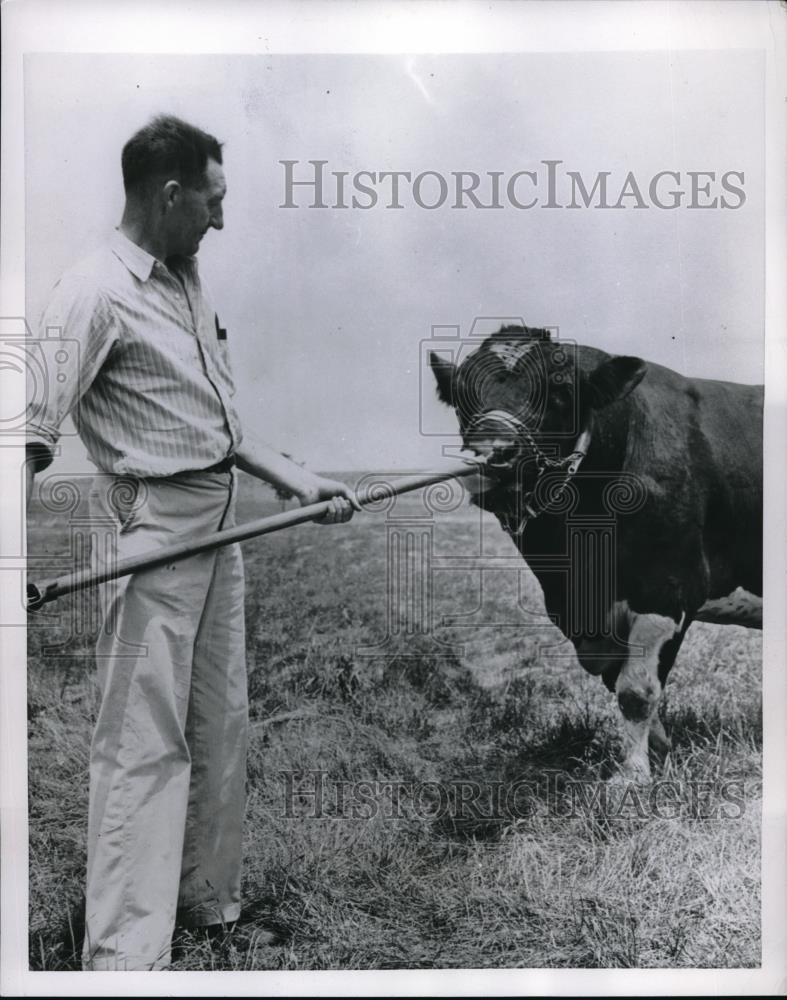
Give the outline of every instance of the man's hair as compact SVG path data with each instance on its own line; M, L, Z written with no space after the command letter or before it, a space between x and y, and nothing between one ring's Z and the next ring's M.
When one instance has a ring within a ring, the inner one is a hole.
M166 175L166 180L178 180L184 187L199 188L202 184L208 159L222 163L221 143L214 137L174 116L160 114L133 135L124 146L121 159L124 187L127 194L142 191L153 179Z

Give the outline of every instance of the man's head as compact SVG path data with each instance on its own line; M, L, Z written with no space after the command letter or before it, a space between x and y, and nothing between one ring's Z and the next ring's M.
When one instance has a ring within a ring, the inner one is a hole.
M140 209L155 226L158 237L165 247L167 256L196 254L202 238L210 227L221 229L223 225L222 200L227 190L223 172L221 145L214 137L175 117L162 115L155 118L131 137L123 149L121 162L127 202Z

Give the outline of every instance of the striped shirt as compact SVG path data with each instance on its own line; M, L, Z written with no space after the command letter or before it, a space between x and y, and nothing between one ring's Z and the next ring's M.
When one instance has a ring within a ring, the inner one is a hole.
M43 375L46 393L31 391L28 413L28 442L37 446L39 470L50 464L62 421L70 412L92 462L103 472L153 477L209 467L236 450L243 434L232 401L235 390L229 364L226 336L201 284L195 258L177 258L161 263L117 230L108 245L68 270L56 285L41 321L38 347L41 365L30 365L31 375Z

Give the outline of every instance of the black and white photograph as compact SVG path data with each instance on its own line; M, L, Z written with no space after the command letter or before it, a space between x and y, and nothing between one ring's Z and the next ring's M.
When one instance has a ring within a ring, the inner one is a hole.
M4 12L2 530L2 993L7 995L407 995L782 994L785 988L785 616L784 5L776 3L280 3L135 5L29 1Z

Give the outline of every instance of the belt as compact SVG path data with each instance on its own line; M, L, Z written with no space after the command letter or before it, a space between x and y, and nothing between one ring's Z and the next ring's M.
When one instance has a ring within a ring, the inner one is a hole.
M218 462L199 471L209 473L229 473L236 463L235 455L229 455Z

